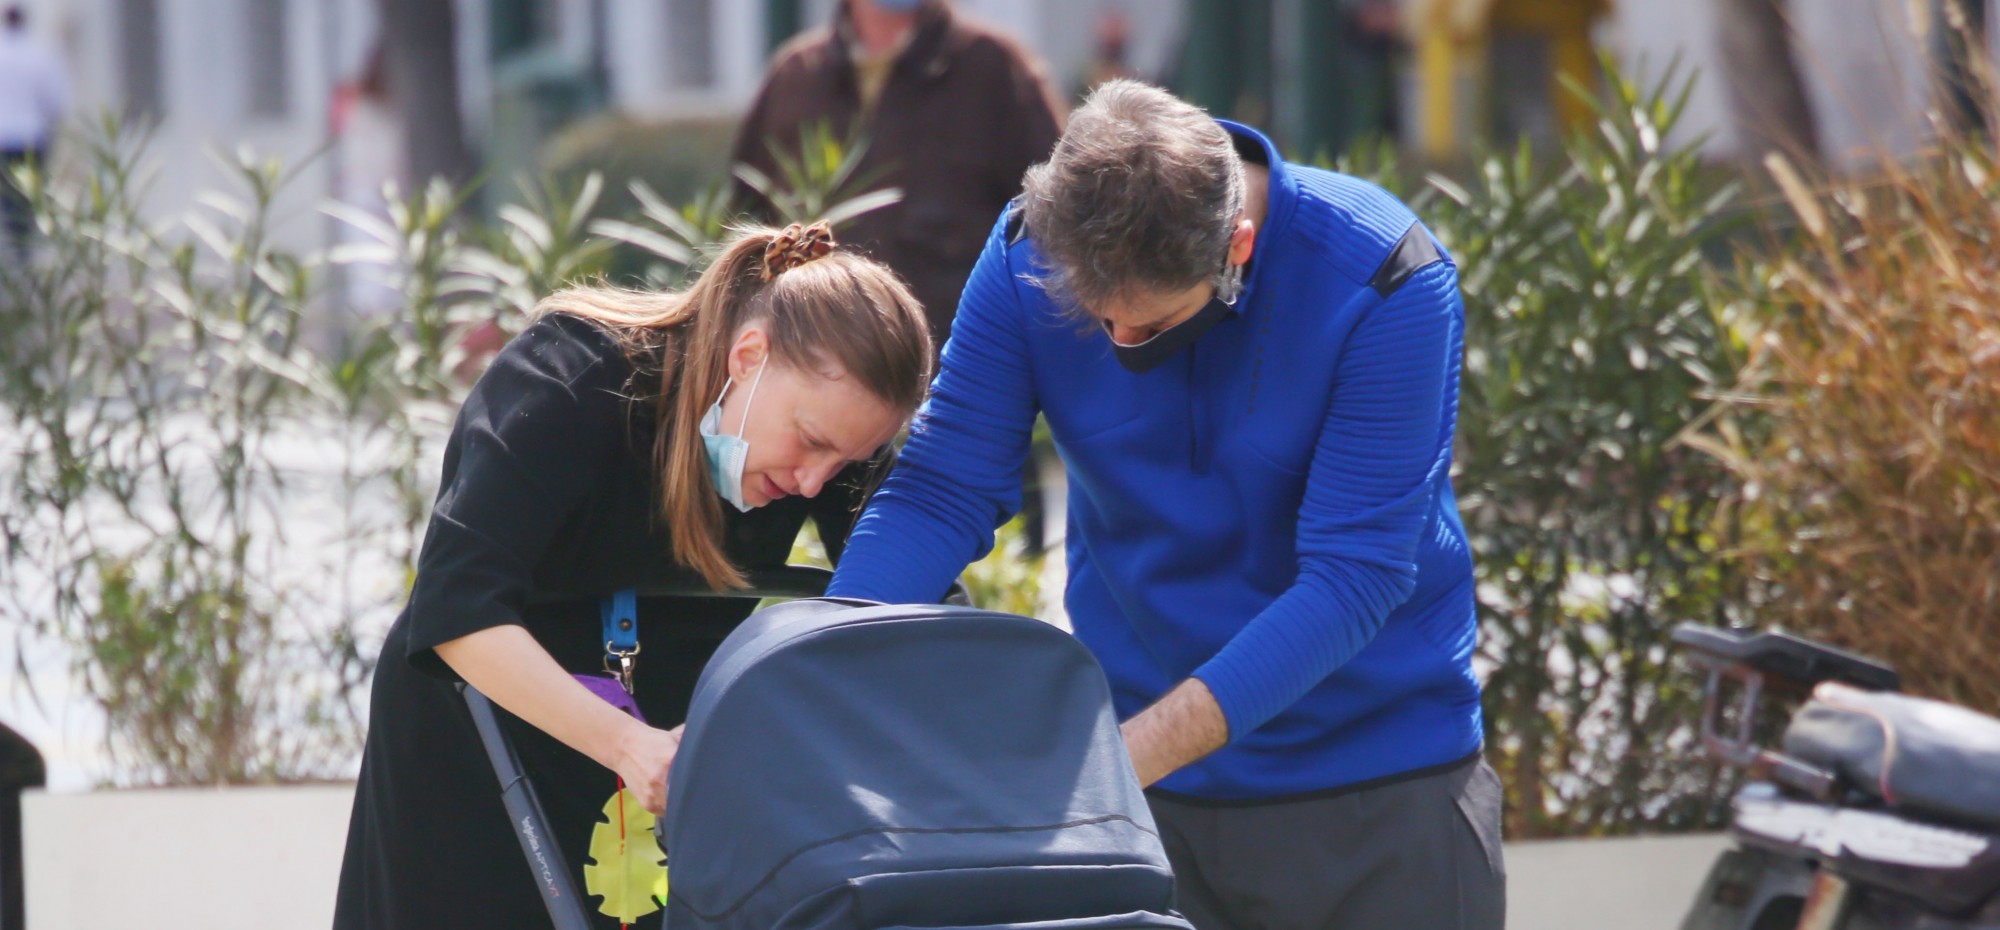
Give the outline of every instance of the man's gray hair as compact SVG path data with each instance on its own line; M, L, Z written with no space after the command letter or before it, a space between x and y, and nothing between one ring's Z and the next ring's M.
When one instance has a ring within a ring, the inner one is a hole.
M1088 312L1109 299L1185 290L1220 274L1245 196L1242 168L1229 134L1202 110L1156 87L1130 80L1114 80L1099 86L1071 117L1048 162L1029 168L1024 179L1024 220L1044 259L1037 281L1077 309Z

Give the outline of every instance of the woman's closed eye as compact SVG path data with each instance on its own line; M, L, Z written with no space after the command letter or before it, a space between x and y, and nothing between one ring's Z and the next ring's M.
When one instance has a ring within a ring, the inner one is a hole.
M840 459L838 467L844 468L858 460L841 457L838 448L832 443L812 433L802 433L802 438L807 449L817 455L832 456Z
M843 469L858 464L879 462L889 449L886 445L871 451L868 455L861 457L850 457L840 456L840 450L836 445L813 432L802 430L800 436L807 449L816 454L835 456L839 458L838 468Z

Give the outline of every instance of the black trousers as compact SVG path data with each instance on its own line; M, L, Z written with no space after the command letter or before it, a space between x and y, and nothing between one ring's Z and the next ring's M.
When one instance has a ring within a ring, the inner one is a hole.
M1224 805L1149 792L1150 805L1175 874L1178 907L1197 930L1499 930L1504 926L1505 882L1500 838L1501 786L1493 770L1475 758L1443 771L1344 792L1269 803Z
M25 259L27 247L34 230L32 208L27 196L13 183L13 172L16 167L32 160L38 165L45 164L46 151L42 149L0 149L0 237L12 251L10 258Z

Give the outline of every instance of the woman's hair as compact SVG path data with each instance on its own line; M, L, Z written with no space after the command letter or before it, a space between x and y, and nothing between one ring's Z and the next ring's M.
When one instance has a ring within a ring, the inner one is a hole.
M743 587L746 581L724 550L723 513L710 474L699 422L728 382L727 356L742 325L760 321L768 335L770 359L798 370L826 374L841 371L883 402L907 415L921 403L929 382L932 350L924 313L903 282L886 266L852 253L835 250L823 225L803 230L795 225L783 231L760 227L741 230L689 289L673 294L597 286L567 288L543 300L537 314L565 313L595 321L616 337L646 372L656 364L659 376L652 459L660 480L660 503L677 561L696 570L715 588Z
M1219 273L1246 196L1241 164L1229 134L1204 111L1148 84L1121 79L1101 84L1071 116L1048 161L1030 168L1024 178L1024 220L1044 259L1038 282L1085 312L1110 299L1184 290Z

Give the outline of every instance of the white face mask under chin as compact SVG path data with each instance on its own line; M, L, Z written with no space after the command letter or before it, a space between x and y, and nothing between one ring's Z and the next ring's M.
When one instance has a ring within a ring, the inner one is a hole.
M735 435L720 434L722 422L722 401L734 380L725 385L722 393L706 412L698 426L704 442L712 481L723 499L743 513L752 509L743 497L743 479L749 451L749 444L743 435L755 394L768 360L759 366L751 385Z

